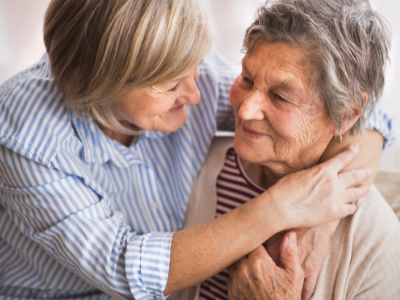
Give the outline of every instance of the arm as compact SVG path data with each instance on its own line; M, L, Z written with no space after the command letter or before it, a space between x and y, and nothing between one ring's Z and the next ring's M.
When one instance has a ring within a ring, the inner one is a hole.
M327 208L329 201L323 204L317 200L318 204L311 199L319 198L330 190L334 190L340 186L328 188L325 183L335 180L324 172L325 167L335 161L339 163L343 159L347 160L344 155L354 150L349 148L338 156L326 163L311 169L292 174L279 181L276 185L264 193L236 209L208 223L175 233L172 243L171 252L170 270L167 285L164 295L201 282L215 274L255 249L263 242L282 228L288 229L293 227L310 226L323 223L326 219L333 220L338 218L333 216L323 215L328 212L333 213L337 208ZM347 202L343 199L356 192L358 196L367 194L365 187L350 190L342 191L335 195L331 195L331 200L339 198ZM338 176L333 172L334 177L340 177L346 182L353 181L352 175L348 173ZM360 177L367 178L372 174L363 169L356 172ZM354 213L356 207L347 204L349 211L345 215Z
M349 149L323 165L288 176L273 188L244 205L220 218L206 224L174 233L151 233L139 235L128 226L121 213L115 210L111 201L104 192L96 188L89 175L81 172L84 165L74 164L67 157L57 156L52 159L53 168L32 161L0 145L0 164L2 176L0 182L1 202L7 213L6 217L14 227L2 227L0 232L7 233L10 228L17 234L24 233L24 244L32 246L40 257L53 258L59 272L72 278L87 289L91 286L115 297L131 297L147 299L163 299L163 292L167 294L195 284L216 273L258 247L265 240L277 232L296 226L316 226L326 219L333 220L355 212L355 207L346 203L366 193L365 188L347 189L352 180L350 173L337 176L337 172L355 157L357 151ZM79 171L75 175L55 168L62 165ZM324 193L315 193L316 187L324 186ZM301 217L301 221L292 222L294 214ZM365 170L358 175L368 177ZM316 214L318 218L309 218L309 214Z
M302 297L303 300L308 299L312 296L316 285L319 274L328 250L330 238L335 231L339 223L339 220L313 228L301 228L293 230L297 233L299 258L303 269L305 278ZM377 130L366 130L364 135L358 134L354 136L348 133L344 134L342 143L339 143L333 138L322 157L321 162L325 161L332 157L341 151L347 146L353 143L360 145L360 152L356 159L344 168L343 171L361 168L367 165L373 169L373 176L363 183L367 185L371 185L376 177L384 141L383 137ZM280 244L285 231L271 238L268 244L267 251L278 265L279 263Z
M159 285L165 285L168 274L169 248L173 233L154 233L139 235L131 230L120 212L115 210L109 198L94 188L89 177L72 175L54 168L49 168L25 158L0 145L0 206L6 211L0 210L0 240L11 239L6 243L2 243L2 259L0 259L0 268L4 272L6 280L17 276L24 281L16 280L14 285L27 286L27 282L23 278L29 277L31 282L40 282L42 291L51 293L57 287L59 293L69 291L73 295L96 293L101 290L116 298L124 298L159 299L163 297ZM25 258L19 260L12 257L4 266L4 258L21 250ZM76 170L83 166L75 163L70 160L69 165ZM15 264L10 272L6 271L7 264L11 262ZM13 236L18 236L17 246L12 244ZM59 158L55 157L53 161L57 163Z

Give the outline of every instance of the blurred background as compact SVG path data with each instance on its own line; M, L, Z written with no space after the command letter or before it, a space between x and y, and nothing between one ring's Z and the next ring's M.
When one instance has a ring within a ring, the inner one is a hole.
M0 0L0 84L13 75L33 64L40 58L45 51L42 39L42 26L44 13L50 0ZM258 6L264 1L261 0L200 0L209 12L214 28L214 47L235 64L239 64L243 55L240 50L245 30L251 23ZM385 110L395 116L397 121L396 127L398 134L397 140L393 146L384 151L381 161L380 170L393 171L400 171L400 90L396 88L396 83L400 78L400 19L398 15L400 4L400 0L370 0L373 8L383 15L391 25L392 37L392 47L390 56L391 62L387 69L387 82L381 103Z

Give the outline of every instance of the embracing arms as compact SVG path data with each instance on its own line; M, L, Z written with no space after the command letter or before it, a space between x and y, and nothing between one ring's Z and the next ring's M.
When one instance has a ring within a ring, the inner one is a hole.
M330 161L314 168L293 174L287 177L265 193L217 219L202 225L175 233L172 241L170 267L168 280L164 295L199 283L223 269L253 250L270 237L284 228L288 229L293 227L306 226L315 226L326 219L333 220L338 219L338 215L345 216L354 213L356 207L345 203L355 200L368 192L366 188L347 189L348 186L358 185L350 172L338 176L337 172L354 158L358 151L356 146L348 149ZM364 180L371 175L367 169L356 171L359 180ZM341 199L339 204L336 199ZM293 218L296 213L297 218Z
M339 220L312 228L303 228L295 229L297 236L297 247L298 263L303 268L302 272L296 271L296 273L289 271L283 274L293 279L299 276L304 276L304 280L297 280L295 285L288 284L286 287L289 292L293 291L302 293L302 300L309 299L312 295L314 291L318 277L328 249L330 237L336 229ZM268 283L277 273L263 274L262 270L274 270L282 273L284 269L276 268L271 263L269 256L280 266L285 266L281 260L282 252L282 240L285 236L285 231L274 236L269 240L267 250L260 246L254 254L243 260L237 265L237 270L234 266L230 268L232 279L229 288L232 295L237 295L237 299L242 299L239 295L244 295L244 286L250 287L252 282L264 282L264 286L258 285L260 293L264 287L264 292L268 291ZM376 176L383 144L383 138L381 134L374 130L366 130L364 135L359 134L355 136L346 133L343 137L343 142L339 144L333 139L323 156L321 160L325 161L340 152L345 147L353 143L360 145L361 150L356 159L346 166L343 170L354 170L366 165L373 169L373 175L367 180L362 182L370 186ZM265 280L255 280L257 276L265 276ZM254 260L259 261L261 257L262 263L255 265ZM290 252L286 251L285 255L293 258ZM296 265L295 260L297 259L292 259L292 264ZM353 172L354 176L358 176L356 172ZM244 276L245 273L251 276Z

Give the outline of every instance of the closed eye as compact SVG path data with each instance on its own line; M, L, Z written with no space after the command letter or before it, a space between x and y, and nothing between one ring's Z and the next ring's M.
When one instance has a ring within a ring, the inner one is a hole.
M170 92L174 92L179 88L180 84L180 82L178 82L174 87L167 91Z
M282 101L286 102L288 101L279 95L272 92L271 93L272 97L280 101Z
M246 77L242 77L245 82L249 84L253 84L253 83L250 79Z

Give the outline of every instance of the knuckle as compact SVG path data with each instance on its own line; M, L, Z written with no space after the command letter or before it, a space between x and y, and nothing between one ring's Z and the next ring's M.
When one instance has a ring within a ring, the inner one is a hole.
M306 261L305 265L305 269L308 273L312 273L319 269L320 267L320 262L316 259L310 259Z
M315 290L313 287L309 286L305 286L303 289L303 293L310 296L313 294L314 294L314 290Z
M339 205L333 202L332 202L328 204L328 208L331 215L333 216L337 216L340 212Z
M248 282L250 279L250 272L248 268L244 266L242 266L238 271L238 277L242 280L246 282Z
M295 273L294 271L294 282L300 283L299 282L303 283L304 279L304 273L303 269L299 266L296 271Z
M338 156L339 161L342 163L347 163L347 162L349 159L349 154L345 152L343 153L342 153L339 155ZM352 156L351 154L350 157Z
M325 184L329 191L332 193L336 190L335 187L336 178L336 174L329 174L325 179Z
M358 193L359 189L353 188L351 189L352 193L351 191L352 199L352 200L355 199L359 198L358 197Z
M315 165L315 166L310 169L310 170L312 173L312 175L316 175L316 176L326 173L328 168L327 167L326 165Z
M311 285L307 285L306 287L305 285L303 289L306 294L311 295L314 293L314 289Z
M354 181L356 182L360 182L361 180L360 174L356 171L355 170L351 170L351 174Z
M261 271L263 268L264 264L264 260L262 258L258 257L254 259L254 268L257 273L261 272Z

